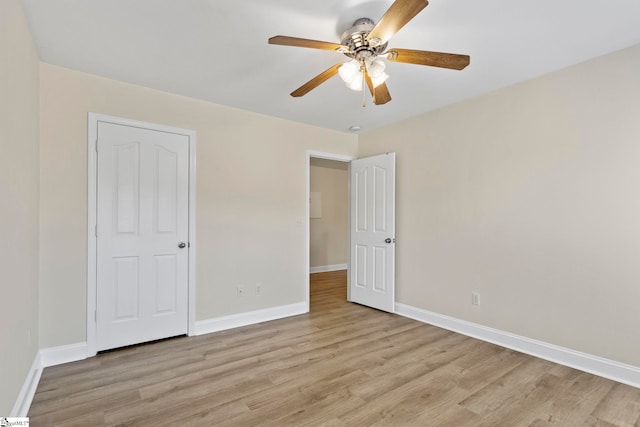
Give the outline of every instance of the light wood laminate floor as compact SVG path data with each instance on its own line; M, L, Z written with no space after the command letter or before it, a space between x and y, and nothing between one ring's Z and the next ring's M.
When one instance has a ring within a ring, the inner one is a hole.
M247 426L260 425L283 426L321 425L334 426L640 426L640 390L415 321L346 302L346 272L312 274L310 314L293 317L197 337L184 337L108 352L86 360L45 369L29 414L32 426Z

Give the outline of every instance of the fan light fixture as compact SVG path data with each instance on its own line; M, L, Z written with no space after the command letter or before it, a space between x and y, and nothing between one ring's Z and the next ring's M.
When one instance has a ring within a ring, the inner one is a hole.
M359 91L363 91L363 86L362 82L363 78L363 74L361 70L361 65L357 60L352 60L345 63L338 69L338 73L344 82L347 87L352 90Z
M338 70L338 73L348 88L357 91L362 91L364 78L363 72L365 68L371 80L373 87L376 88L387 80L390 77L384 72L386 65L380 58L372 58L361 63L354 59L341 65Z

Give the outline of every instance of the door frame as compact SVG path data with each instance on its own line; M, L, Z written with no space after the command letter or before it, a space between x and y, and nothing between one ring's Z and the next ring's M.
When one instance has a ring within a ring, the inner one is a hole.
M357 158L353 156L337 154L312 150L306 150L306 196L305 211L306 255L305 259L306 275L306 287L305 292L306 308L306 312L310 312L310 242L310 166L311 158L317 158L338 161L348 163L350 169L350 162ZM349 274L347 274L347 300L350 300L349 281ZM348 218L348 230L350 230L350 205L347 212ZM348 193L350 196L351 188L350 178L348 178ZM347 263L347 271L350 271L350 256L348 256ZM349 251L350 245L350 236L347 236L347 248Z
M187 136L189 141L189 182L188 187L189 197L189 212L188 216L189 226L188 236L189 240L188 281L188 322L187 329L189 337L195 333L196 239L196 131L106 115L88 112L88 138L87 143L88 165L87 188L88 192L87 249L87 318L86 325L87 357L97 355L96 315L97 303L97 239L96 235L97 217L97 132L98 122L103 122L183 135Z

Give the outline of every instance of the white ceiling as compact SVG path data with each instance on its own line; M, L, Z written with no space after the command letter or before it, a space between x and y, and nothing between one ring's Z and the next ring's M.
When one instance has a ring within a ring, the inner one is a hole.
M359 17L368 17L377 22L391 4L392 0L242 0L23 0L41 60L48 63L225 105L346 132L352 124L366 131L623 48L640 42L640 0L567 0L545 1L500 0L435 0L390 40L389 47L437 51L471 55L471 64L464 70L458 71L398 63L387 64L387 73L391 76L387 84L393 100L386 105L362 107L362 93L348 90L336 76L301 98L291 98L289 93L330 66L348 58L334 52L266 44L272 35L284 35L339 43L339 35Z

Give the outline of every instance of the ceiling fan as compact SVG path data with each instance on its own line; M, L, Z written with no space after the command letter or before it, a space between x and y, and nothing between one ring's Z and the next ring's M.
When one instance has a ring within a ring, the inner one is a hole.
M381 105L390 101L391 97L385 82L388 76L384 71L386 65L383 58L389 61L438 67L459 70L464 69L470 62L470 56L464 55L397 48L387 49L389 39L428 5L428 0L395 0L377 24L369 18L360 18L354 22L353 26L343 33L340 44L278 35L267 40L269 44L292 46L334 51L341 53L353 59L345 63L337 63L310 80L290 94L294 97L301 97L338 73L349 89L363 90L365 83L372 95L374 104Z

